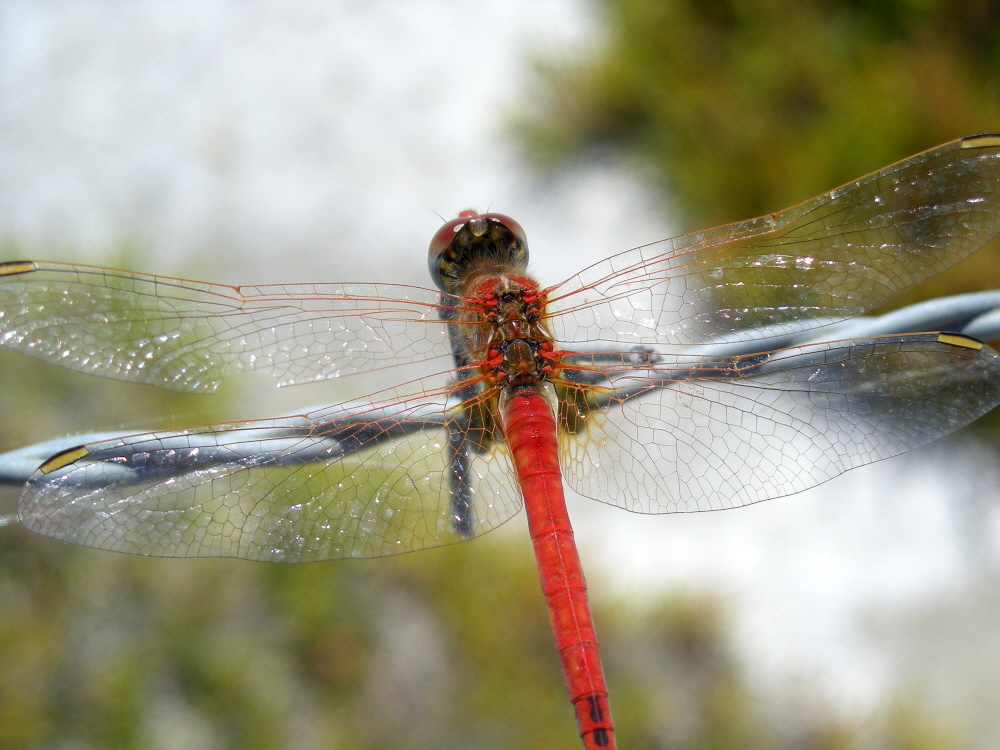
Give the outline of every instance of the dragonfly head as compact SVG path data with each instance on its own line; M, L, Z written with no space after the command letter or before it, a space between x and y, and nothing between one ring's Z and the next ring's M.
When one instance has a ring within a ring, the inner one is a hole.
M429 247L429 268L436 285L443 291L453 294L460 294L466 279L476 270L493 270L521 275L527 271L528 251L524 231L516 221L506 215L495 213L480 214L471 210L466 210L440 228L434 236Z

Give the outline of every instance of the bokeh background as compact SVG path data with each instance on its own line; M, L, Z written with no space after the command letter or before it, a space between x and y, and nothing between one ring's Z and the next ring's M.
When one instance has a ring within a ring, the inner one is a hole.
M7 0L0 4L0 257L68 260L233 283L378 280L426 285L425 247L441 219L470 206L513 214L528 232L536 276L549 283L613 252L684 231L776 210L942 141L1000 127L1000 10L973 0L655 2L651 0L430 0L314 3L244 2L78 3ZM523 518L473 543L391 559L296 566L133 558L60 545L11 526L0 529L0 748L575 748L578 744L541 600ZM890 462L861 469L809 492L735 512L643 518L577 498L571 503L601 638L622 748L993 748L1000 733L1000 523L996 436L986 426ZM212 397L184 397L70 374L0 351L0 449L79 431L178 427L210 420L267 416L372 390L370 377L278 391L248 377ZM993 247L913 294L925 296L1000 286L1000 257ZM0 513L14 512L16 491L0 495Z

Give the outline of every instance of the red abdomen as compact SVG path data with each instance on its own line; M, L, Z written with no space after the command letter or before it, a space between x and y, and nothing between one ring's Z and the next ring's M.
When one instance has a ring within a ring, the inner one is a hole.
M584 576L565 503L557 450L556 425L551 408L536 387L526 386L505 393L500 408L507 444L511 452L525 502L529 526L544 595L569 695L575 711L583 745L589 750L613 750L615 746L607 689L600 660L597 638L588 602Z

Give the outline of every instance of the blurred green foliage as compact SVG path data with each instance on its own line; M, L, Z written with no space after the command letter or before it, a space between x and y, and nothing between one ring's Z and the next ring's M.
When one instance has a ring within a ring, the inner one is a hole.
M526 536L492 535L470 544L381 560L286 566L219 560L167 560L130 557L59 545L11 528L4 532L0 571L0 748L249 749L279 748L569 750L579 748ZM621 747L696 750L838 750L863 747L873 736L900 750L956 748L929 721L911 718L898 726L887 720L852 727L823 716L801 716L795 706L767 710L749 685L730 649L724 612L702 598L668 597L635 613L597 598L595 615L601 632Z
M514 127L532 162L545 172L563 168L575 161L624 156L635 172L662 192L665 210L678 217L681 230L690 231L776 211L915 153L964 135L1000 129L1000 5L979 0L738 0L705 3L698 0L600 0L601 35L595 46L536 58L539 86L531 106L519 108ZM923 296L995 287L1000 275L1000 253L995 242L991 253L979 253L940 282L924 287ZM919 298L904 296L896 304Z

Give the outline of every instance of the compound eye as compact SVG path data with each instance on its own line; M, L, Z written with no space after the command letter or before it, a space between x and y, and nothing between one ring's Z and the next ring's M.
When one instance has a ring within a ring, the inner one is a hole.
M527 265L527 247L524 230L517 221L506 215L495 213L480 214L473 210L466 210L459 213L458 217L444 224L434 235L429 245L428 258L429 271L437 287L454 294L463 274L468 272L470 264L485 261L522 272Z
M480 218L486 219L498 223L512 233L519 244L526 247L527 245L525 232L519 223L512 218L506 215L497 213L482 214Z
M457 218L447 222L434 234L429 246L428 263L430 273L436 284L441 287L443 274L446 261L449 254L449 249L455 237L470 220L479 215L474 211L462 211Z

